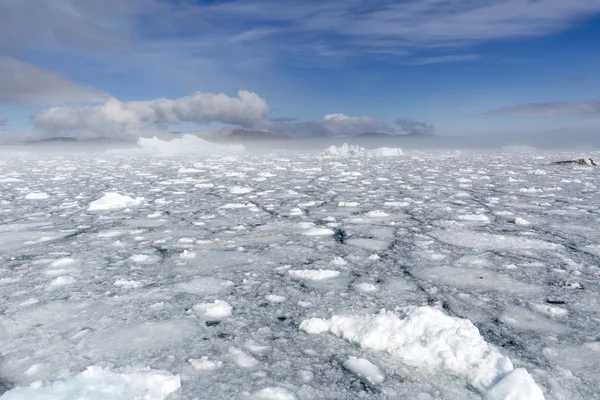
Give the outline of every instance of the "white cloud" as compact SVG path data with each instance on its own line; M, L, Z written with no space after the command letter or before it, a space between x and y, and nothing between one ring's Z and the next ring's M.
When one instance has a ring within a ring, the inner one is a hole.
M578 20L600 12L600 3L596 0L456 0L450 2L438 0L418 0L374 2L367 0L357 0L341 2L325 2L314 0L292 0L286 3L286 7L279 7L278 0L252 0L228 2L211 7L213 12L266 22L291 22L297 32L329 32L345 35L348 39L361 40L367 47L369 39L379 42L383 39L388 40L391 48L408 44L449 43L454 45L466 42L483 41L528 36L538 36L560 31L572 25Z
M251 126L266 117L270 110L268 103L255 93L240 90L237 97L230 97L224 94L198 93L177 99L158 99L150 101L122 102L114 98L109 99L103 105L76 107L55 107L44 111L32 118L33 125L44 132L55 135L74 134L80 137L136 137L144 130L153 126L163 127L184 122L206 123L215 122L244 126Z
M7 120L6 118L0 115L0 127L6 124Z
M0 55L0 103L36 106L45 106L63 103L90 102L104 101L109 95L99 90L75 84L61 74L5 56Z
M453 63L477 60L481 58L481 55L475 54L465 54L463 55L453 55L439 56L419 58L412 61L410 64L415 65L442 64Z
M519 116L542 117L600 117L600 100L589 100L585 101L561 102L551 102L533 103L500 108L489 112L486 115L499 116Z
M327 114L319 123L331 136L354 136L368 132L382 132L389 133L394 132L392 128L383 122L367 116L360 116L354 117L339 113L337 114Z
M395 123L400 129L404 134L410 134L433 135L435 132L435 128L433 125L423 122L414 120L410 118L402 118L395 121Z
M256 128L266 130L275 133L299 137L318 137L329 136L350 137L369 132L380 132L393 134L397 131L385 122L366 116L350 116L339 113L325 115L321 120L303 121L298 121L294 119L281 119L265 120L255 125Z

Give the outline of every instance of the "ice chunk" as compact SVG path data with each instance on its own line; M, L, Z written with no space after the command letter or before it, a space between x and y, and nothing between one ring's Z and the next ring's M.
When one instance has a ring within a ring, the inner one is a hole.
M255 393L251 396L251 400L296 400L296 396L287 390L283 388L277 387L267 387Z
M245 194L249 193L253 191L253 189L248 187L235 186L230 189L230 193L235 194Z
M333 235L334 233L331 229L325 228L313 228L303 233L303 235L308 236L326 236Z
M281 303L285 301L286 299L286 297L280 295L270 294L271 295L266 295L265 298L268 301L272 303Z
M132 197L120 195L119 193L113 192L106 192L103 197L89 204L88 211L98 211L113 210L122 209L135 206L138 206L144 203L144 198L140 197L133 199Z
M28 193L25 197L25 199L30 200L44 200L49 198L49 196L47 193L43 192L30 192L32 193Z
M224 362L220 361L216 361L210 360L205 355L199 359L193 359L187 360L195 370L204 372L213 371L222 368Z
M115 281L114 286L120 287L126 289L134 289L142 287L142 286L141 282L133 280L125 280L121 279Z
M290 270L289 273L292 277L296 278L309 280L318 281L334 278L340 275L340 271L330 270L326 270L321 269L317 270Z
M260 364L258 360L239 349L233 347L229 349L229 354L236 365L243 368L255 368Z
M378 384L382 383L385 379L384 375L377 366L373 364L369 361L363 358L349 357L349 359L343 363L343 367L358 376L361 380L366 381L366 383L374 384Z
M487 393L487 400L544 400L544 394L534 381L530 374L524 368L517 368L506 376L491 388Z
M225 318L232 315L232 309L231 305L224 301L220 300L216 300L211 303L206 303L198 304L193 307L194 311L199 313L206 317L216 319L220 319Z
M48 382L36 381L28 387L17 387L7 392L1 396L2 400L47 400L51 399L68 400L76 400L80 399L93 400L111 399L118 400L161 400L179 389L181 385L179 376L173 375L167 371L152 370L148 368L120 373L110 371L99 366L90 366L83 372L75 376Z
M451 374L465 378L468 383L483 392L505 374L513 370L511 361L483 339L478 330L469 320L451 317L432 307L424 306L409 310L403 319L397 313L383 310L379 314L363 316L345 316L335 315L328 320L317 318L304 320L300 325L301 329L311 334L315 334L328 331L337 336L368 349L384 351L405 364L433 372L439 370L445 370Z

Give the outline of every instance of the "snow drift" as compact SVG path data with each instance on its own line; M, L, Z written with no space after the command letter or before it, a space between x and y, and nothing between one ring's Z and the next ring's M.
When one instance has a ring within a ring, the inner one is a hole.
M527 400L542 400L544 395L528 373L522 369L515 370L511 361L483 339L478 330L469 320L451 317L436 309L426 306L410 309L402 319L397 313L383 310L379 314L363 316L333 316L328 320L317 318L307 319L300 324L300 328L310 334L328 332L364 348L386 352L399 361L407 365L433 372L443 370L453 375L464 378L471 385L483 393L489 392L497 399L521 399L520 393L528 393Z
M51 399L66 400L75 400L79 399L94 400L112 399L117 400L162 400L181 387L180 377L165 371L153 370L148 368L118 373L103 368L99 366L90 366L83 372L75 376L48 382L35 382L28 387L17 387L7 392L1 396L2 400L47 400Z
M326 149L323 155L328 156L351 157L395 157L404 155L404 154L401 148L394 148L384 147L368 150L357 145L351 146L345 143L340 148L333 145Z

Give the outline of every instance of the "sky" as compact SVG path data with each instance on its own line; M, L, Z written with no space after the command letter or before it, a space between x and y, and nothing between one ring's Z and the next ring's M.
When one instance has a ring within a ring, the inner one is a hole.
M353 136L370 131L397 134L419 133L449 136L553 135L600 135L600 0L342 0L325 2L314 0L124 0L0 0L0 140L73 136L81 138L128 138L168 131L229 131L234 128L262 130L299 137L330 136Z

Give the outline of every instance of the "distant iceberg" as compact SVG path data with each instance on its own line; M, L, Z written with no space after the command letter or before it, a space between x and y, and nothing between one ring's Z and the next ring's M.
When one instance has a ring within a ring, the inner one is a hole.
M351 146L345 143L341 146L337 147L333 145L325 150L324 155L329 156L352 157L394 157L403 156L404 154L401 148L394 148L384 147L368 150L357 145Z
M196 154L200 153L204 154L223 153L238 153L246 151L243 145L225 145L213 143L190 134L184 134L182 138L173 139L169 141L158 139L157 137L149 138L144 138L140 137L138 141L138 146L143 150L153 152L171 154L175 154L192 153Z

